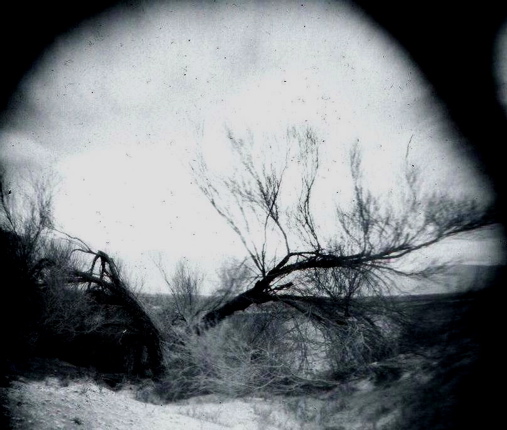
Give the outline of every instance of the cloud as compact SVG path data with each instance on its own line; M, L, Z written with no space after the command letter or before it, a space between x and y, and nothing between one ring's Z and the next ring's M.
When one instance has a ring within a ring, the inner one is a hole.
M3 145L1 155L10 165L36 169L42 164L53 164L64 180L56 201L58 218L63 227L91 242L132 256L155 250L164 250L175 259L187 254L211 266L217 254L240 251L235 237L198 191L183 164L192 159L196 141L208 146L218 161L227 159L220 151L225 125L242 134L251 129L257 138L283 135L289 126L309 124L328 145L328 180L337 183L344 165L340 158L350 144L359 139L366 151L365 162L368 170L376 173L375 183L380 184L401 164L411 141L409 161L424 166L433 188L447 186L449 177L455 178L456 189L466 189L487 196L488 183L477 176L472 163L451 150L454 137L444 126L444 117L429 88L398 46L364 17L344 4L310 3L283 2L195 3L154 3L138 10L120 6L59 37L24 81L17 98L22 101L16 106L0 138Z

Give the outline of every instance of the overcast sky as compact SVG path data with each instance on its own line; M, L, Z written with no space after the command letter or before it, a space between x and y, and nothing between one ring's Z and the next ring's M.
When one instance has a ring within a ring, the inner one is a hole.
M187 167L194 157L197 143L218 161L225 159L221 150L228 126L240 136L250 130L259 141L283 135L288 127L311 126L327 145L327 155L335 164L327 170L328 180L339 184L344 155L352 143L359 141L374 184L386 183L401 161L417 165L424 171L428 186L488 199L491 191L487 178L481 177L473 161L460 151L459 139L448 127L442 110L432 95L431 89L397 44L363 16L345 5L314 2L310 5L299 2L238 1L234 3L147 2L144 7L114 8L58 38L22 82L8 119L0 134L2 157L13 172L52 170L60 180L54 208L56 221L63 230L80 237L93 246L121 257L139 277L144 277L147 290L156 292L163 288L150 260L160 254L169 268L184 256L211 272L225 256L244 254L239 241L200 193ZM490 235L451 248L467 262L496 263L502 259L502 236Z

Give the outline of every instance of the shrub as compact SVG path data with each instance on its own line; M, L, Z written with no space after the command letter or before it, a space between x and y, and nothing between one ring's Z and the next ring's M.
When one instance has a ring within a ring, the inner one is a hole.
M350 318L347 325L324 330L327 348L327 357L331 371L335 378L345 377L350 374L364 371L372 363L396 354L398 349L399 331L398 323L385 317L373 322L370 318Z
M179 340L166 348L166 375L156 388L158 394L165 402L209 393L222 394L232 397L242 396L266 390L278 388L287 383L291 372L290 363L282 345L277 345L267 339L273 334L263 333L264 327L259 325L259 317L248 319L235 317L199 335L189 331L180 333Z
M235 315L203 333L197 334L190 326L173 327L165 347L165 375L152 387L152 394L148 395L144 388L143 397L152 399L155 403L172 401L207 394L221 394L230 397L267 394L302 393L315 389L330 388L336 384L335 379L367 368L369 364L395 351L395 339L390 339L391 330L385 322L382 329L371 322L353 318L347 326L332 327L316 324L300 313L269 305L268 309L259 308Z

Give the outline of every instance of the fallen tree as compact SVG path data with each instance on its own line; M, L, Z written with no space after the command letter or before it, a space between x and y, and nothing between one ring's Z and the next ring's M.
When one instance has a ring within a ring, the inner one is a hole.
M133 373L157 376L163 372L162 336L159 330L122 275L113 258L104 252L92 250L84 241L60 232L54 228L51 215L52 201L51 188L47 182L32 183L34 193L22 194L17 188L14 193L7 185L5 174L0 171L0 235L2 262L5 271L11 274L16 285L8 289L5 304L20 311L29 310L29 316L24 323L15 322L15 326L23 326L19 337L27 337L25 344L32 345L30 354L38 350L52 354L65 353L86 363L86 357L91 358L95 352L95 361L89 365L101 365L100 360L108 361L113 355L118 362L123 360L131 362L126 366L121 363L113 363L108 369L118 369ZM73 258L77 254L91 256L91 265L87 268L85 259Z
M397 200L375 195L366 187L363 178L362 158L358 146L354 146L350 153L349 164L352 183L352 198L348 205L335 205L335 232L327 235L319 226L318 212L325 205L333 205L332 201L314 201L317 183L323 179L321 175L320 141L311 129L302 132L291 130L288 137L290 141L286 154L262 154L261 150L254 154L255 141L240 139L229 132L228 137L233 158L233 170L229 175L214 174L202 154L194 168L194 173L201 190L218 213L240 238L249 256L252 282L240 293L203 315L197 326L198 331L206 330L218 324L226 318L255 304L282 302L309 315L318 315L317 306L305 306L314 296L335 299L336 307L335 323L345 324L352 315L350 304L355 297L371 295L383 297L395 291L400 278L427 278L446 266L437 260L418 268L405 265L407 258L453 236L477 230L495 223L494 212L488 201L484 203L468 197L452 197L442 192L422 193L419 174L415 168L407 169L398 185Z
M111 303L127 313L131 321L129 329L134 330L138 338L138 342L146 348L146 368L151 371L154 376L160 375L163 371L162 335L150 316L133 293L126 282L122 278L118 269L113 259L103 251L94 251L81 241L78 241L84 246L73 250L94 256L89 271L72 270L67 279L67 283L76 285L87 284L87 292L93 292L96 302ZM97 265L100 269L98 273L94 273ZM135 357L136 360L142 360L142 357Z

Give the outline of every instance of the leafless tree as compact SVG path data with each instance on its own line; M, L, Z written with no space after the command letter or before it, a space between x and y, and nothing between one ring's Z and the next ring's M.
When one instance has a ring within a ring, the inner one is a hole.
M20 187L10 184L5 171L0 170L0 271L3 276L3 292L0 313L0 335L5 356L10 355L14 356L32 353L37 342L43 310L43 299L37 283L41 272L47 264L44 254L47 233L52 227L51 207L52 197L51 188L45 186L47 181L41 180L29 183L30 187Z
M333 234L325 234L318 216L321 207L336 204L332 201L315 201L321 180L321 142L311 129L289 131L290 146L286 153L274 155L259 163L253 152L253 138L241 139L229 131L228 138L234 159L232 172L226 175L214 174L202 155L193 169L201 190L216 210L241 239L256 277L253 283L219 307L208 312L201 320L201 328L211 328L227 317L252 305L270 302L282 302L317 320L326 321L332 320L334 324L345 325L354 314L350 299L359 296L372 295L383 296L393 290L400 277L427 277L439 266L434 264L414 269L402 264L412 255L452 236L475 230L494 223L494 217L490 208L466 197L454 198L440 192L426 193L422 192L420 175L415 168L406 170L398 186L397 200L375 195L365 185L362 157L358 145L351 149L348 162L352 187L352 197L349 204L336 205ZM316 299L326 297L334 300L333 316L327 315Z
M180 260L177 264L172 274L169 273L159 260L156 264L163 277L164 281L168 288L170 293L169 312L172 326L181 323L187 327L193 324L205 307L202 295L202 286L203 276L196 268L190 267L188 260Z
M43 177L36 179L27 180L23 187L10 185L6 173L2 170L0 174L0 227L5 233L15 237L17 245L15 251L18 260L23 260L27 266L27 274L34 277L45 263L43 256L43 250L46 245L47 234L53 227L52 207L53 203L53 189L51 177Z
M251 277L250 271L244 260L240 261L233 259L223 262L217 271L218 285L211 294L205 294L204 287L204 275L197 267L193 267L188 260L182 259L177 264L172 273L168 272L160 260L155 262L169 290L170 294L167 315L170 319L170 326L174 329L179 326L188 329L192 329L206 313L213 309L217 309L241 292L241 290Z
M3 171L0 175L0 230L2 267L14 280L16 287L8 290L6 303L11 306L18 306L22 309L28 308L27 302L37 302L37 315L31 315L35 325L69 339L78 335L111 333L111 338L125 337L126 331L133 331L128 334L147 349L147 368L155 374L162 372L163 363L161 337L157 327L136 296L113 258L104 252L94 250L82 240L61 232L54 227L52 213L52 185L50 180L28 182L25 191L9 186ZM113 312L106 312L108 304L103 301L114 304ZM34 326L26 331L35 331Z
M117 335L121 336L128 331L134 331L139 344L144 345L146 349L147 362L145 370L149 369L155 376L159 375L163 370L162 336L157 325L153 320L132 289L113 258L101 250L95 251L82 240L64 233L59 232L70 243L70 255L77 253L90 257L89 269L74 266L70 267L64 277L63 283L68 286L84 287L87 293L92 296L97 304L114 306L114 312L102 316L101 320L91 327L92 331L100 332L106 326L114 326L115 322L121 322ZM102 310L106 309L102 305Z

